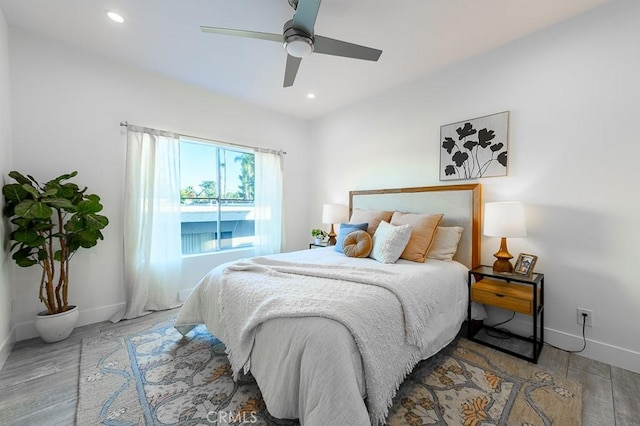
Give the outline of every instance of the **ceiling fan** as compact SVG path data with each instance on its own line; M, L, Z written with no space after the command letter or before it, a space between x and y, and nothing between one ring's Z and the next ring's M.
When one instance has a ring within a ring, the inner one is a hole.
M314 52L324 54L373 61L377 61L382 53L380 50L329 38L314 34L314 26L321 0L287 0L295 11L293 18L285 23L282 35L278 34L205 26L201 26L201 31L211 33L260 39L283 43L285 49L287 53L287 57L283 87L288 87L292 86L302 59Z

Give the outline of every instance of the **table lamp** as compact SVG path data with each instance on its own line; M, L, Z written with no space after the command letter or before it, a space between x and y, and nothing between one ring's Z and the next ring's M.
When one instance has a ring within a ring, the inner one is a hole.
M322 222L325 224L331 224L331 229L329 235L329 245L332 246L336 244L336 235L334 229L334 224L348 221L349 217L348 207L344 205L336 204L324 204L323 207Z
M485 204L484 213L484 235L492 237L501 237L500 249L493 255L497 258L493 265L494 272L513 272L513 266L510 261L513 257L508 251L507 246L507 238L512 237L525 237L527 234L524 210L524 206L522 202L493 202Z

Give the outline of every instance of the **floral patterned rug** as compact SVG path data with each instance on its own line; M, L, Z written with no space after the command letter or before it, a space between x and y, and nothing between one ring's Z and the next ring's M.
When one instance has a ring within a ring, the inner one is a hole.
M207 332L204 326L197 327L184 338L172 327L172 320L156 324L141 324L114 329L83 340L79 389L79 399L76 420L78 425L200 425L250 424L263 425L298 425L297 421L276 419L269 415L254 379L249 375L236 382L232 379L223 344ZM579 425L581 420L581 389L579 385L540 370L534 365L463 339L458 339L437 355L418 364L399 389L387 419L389 425L564 425Z

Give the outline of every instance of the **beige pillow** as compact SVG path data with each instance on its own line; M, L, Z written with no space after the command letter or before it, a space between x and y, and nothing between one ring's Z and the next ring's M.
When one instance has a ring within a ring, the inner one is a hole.
M353 231L346 235L342 244L342 249L344 254L349 257L364 258L368 257L373 247L372 238L365 230L359 230L357 231Z
M372 237L375 233L375 232L381 221L390 222L393 212L391 211L367 210L358 209L354 209L351 217L349 223L368 223L367 231Z
M432 259L448 261L452 261L455 254L457 252L457 248L463 232L463 228L458 226L447 227L437 226L432 244L427 254L427 258Z
M396 226L408 224L412 229L410 240L399 258L422 263L425 262L430 246L431 246L436 229L444 214L421 214L405 213L394 211L391 221L391 224Z

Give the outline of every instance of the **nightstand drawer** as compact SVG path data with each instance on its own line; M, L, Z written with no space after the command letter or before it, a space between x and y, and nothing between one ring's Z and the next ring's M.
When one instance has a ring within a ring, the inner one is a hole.
M485 278L472 285L471 292L472 300L482 304L486 304L529 315L533 315L533 291L531 286L516 284Z

